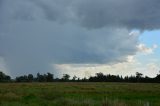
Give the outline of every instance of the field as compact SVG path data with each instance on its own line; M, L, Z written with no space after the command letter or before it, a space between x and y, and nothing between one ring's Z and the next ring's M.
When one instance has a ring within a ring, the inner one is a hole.
M4 83L0 84L0 106L160 106L160 84L140 83L100 83L82 82L84 83L72 82L54 82L52 83Z

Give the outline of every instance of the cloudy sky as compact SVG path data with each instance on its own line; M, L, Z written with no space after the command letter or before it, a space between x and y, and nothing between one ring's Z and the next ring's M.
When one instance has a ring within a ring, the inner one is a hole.
M160 0L0 0L0 70L12 76L16 76L30 73L35 74L38 72L42 73L51 72L58 76L64 73L67 73L71 75L76 75L81 77L93 75L97 72L102 72L106 74L110 73L113 74L128 75L135 74L136 71L141 72L148 76L154 77L160 69L160 41L159 43L160 35Z

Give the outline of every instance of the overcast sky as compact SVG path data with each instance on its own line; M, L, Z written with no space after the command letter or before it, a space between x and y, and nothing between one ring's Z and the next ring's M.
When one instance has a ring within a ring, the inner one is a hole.
M51 72L57 75L61 75L62 73L66 73L83 77L93 75L97 72L109 73L114 74L129 75L133 74L137 71L141 72L149 76L155 76L160 69L160 51L159 47L160 43L159 41L160 37L160 0L0 0L0 69L11 76L16 76L30 73L35 74L38 72L42 73Z

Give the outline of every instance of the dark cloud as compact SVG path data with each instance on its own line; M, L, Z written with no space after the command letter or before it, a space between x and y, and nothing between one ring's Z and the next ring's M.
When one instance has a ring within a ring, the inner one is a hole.
M127 55L135 55L136 51L136 46L138 42L138 37L132 36L129 39L129 31L125 29L115 29L117 30L111 28L107 29L106 28L95 30L88 30L70 23L66 24L58 24L57 22L41 21L41 24L38 20L38 22L23 22L10 24L10 28L5 32L5 36L2 37L0 44L1 52L3 55L11 70L15 70L11 74L18 73L29 73L49 71L51 64L63 64L70 63L79 64L86 63L90 64L97 63L115 63L125 61Z
M159 16L160 18L159 8L160 10L160 1L158 0L150 1L152 0L118 0L120 1L114 0L99 0L101 1L95 0L82 0L76 5L78 6L74 8L77 8L76 13L78 15L80 22L81 20L82 25L90 28L97 28L107 26L113 26L126 27L132 29L143 29L141 30L150 29L155 29L160 28L160 25L158 24L160 21Z
M29 1L17 0L12 1L8 0L5 0L5 1L7 5L5 5L6 9L5 11L8 10L7 13L10 17L14 17L20 19L41 18L45 18L52 21L75 21L81 25L88 28L99 28L111 26L118 27L126 27L130 29L150 30L154 29L158 29L160 26L159 24L160 20L159 7L160 9L160 1L158 0L150 1L152 0L119 0L121 1L113 0L99 0L101 1L95 0L70 0L68 1L64 0L58 1L60 0L27 0ZM8 9L13 7L13 10ZM4 0L0 0L3 1L4 3Z
M158 0L150 1L152 0L123 0L119 1L115 0L72 0L68 1L64 0L61 1L57 0L26 0L28 1L20 0L3 0L3 6L1 6L2 10L0 10L1 15L0 20L1 25L0 34L0 54L5 60L13 75L15 74L32 73L43 72L51 70L50 64L65 64L69 63L73 64L88 64L99 63L97 64L106 63L108 64L126 61L126 57L129 55L135 55L137 51L137 46L139 37L134 35L129 34L132 29L144 30L157 29L159 28L158 22L160 21L158 9L159 7Z
M111 26L126 27L130 29L138 29L143 30L148 29L146 30L158 29L160 26L158 23L160 22L159 16L160 17L159 11L160 5L160 1L158 0L150 1L152 0L119 0L121 1L113 0L99 0L101 1L95 0L71 0L67 1L63 0L62 1L54 0L45 0L47 1L39 0L33 0L34 4L40 7L43 11L46 18L50 20L65 20L70 18L73 20L75 20L80 24L85 27L92 28L100 28L108 26L110 27Z

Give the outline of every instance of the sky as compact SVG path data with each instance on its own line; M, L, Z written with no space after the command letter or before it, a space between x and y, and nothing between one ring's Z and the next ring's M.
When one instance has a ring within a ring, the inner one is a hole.
M154 78L158 73L160 69L160 41L159 43L160 35L160 0L92 0L21 0L0 0L0 70L14 77L17 76L27 74L45 73L50 72L55 74L55 76L60 76L65 73L72 75L70 76L76 75L80 77L88 77L98 72L102 72L105 74L124 75L134 75L137 71Z

